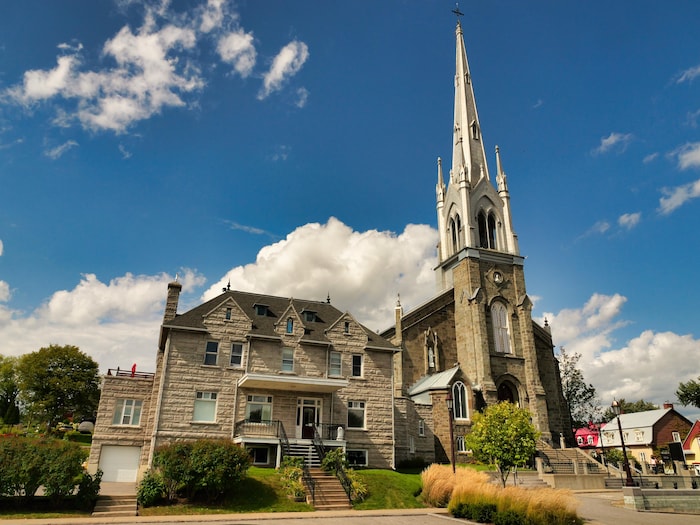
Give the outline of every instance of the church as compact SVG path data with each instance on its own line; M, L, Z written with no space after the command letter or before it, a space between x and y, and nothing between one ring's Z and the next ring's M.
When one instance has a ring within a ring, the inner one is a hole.
M525 284L524 265L513 224L507 180L496 148L496 168L492 181L485 153L461 24L456 25L456 61L452 161L446 180L440 158L437 164L436 204L439 239L435 297L407 313L398 302L393 326L379 335L326 301L305 300L224 289L220 295L179 314L180 282L169 283L154 373L115 368L104 376L88 468L92 473L101 468L104 481L138 481L152 465L155 449L170 442L206 438L230 439L249 450L254 465L277 467L284 455L300 455L317 464L322 449L342 448L353 466L392 469L408 463L448 462L453 445L459 462L468 458L464 437L469 433L474 414L491 404L506 400L528 409L544 441L572 440L571 426L549 328L533 321Z
M436 206L439 237L436 277L437 295L424 304L406 313L398 302L394 326L381 334L402 349L394 357L396 432L396 455L399 462L417 456L445 461L450 450L447 397L451 398L456 452L466 457L464 437L469 431L473 414L488 405L502 401L509 401L529 410L534 424L545 441L558 444L561 438L572 440L570 417L562 391L559 367L554 355L550 328L532 321L532 304L526 292L523 256L519 253L518 238L514 230L508 186L498 147L495 151L495 173L491 173L488 166L461 24L458 20L456 31L456 59L452 158L446 180L441 159L437 160ZM419 438L426 426L432 429L435 445Z

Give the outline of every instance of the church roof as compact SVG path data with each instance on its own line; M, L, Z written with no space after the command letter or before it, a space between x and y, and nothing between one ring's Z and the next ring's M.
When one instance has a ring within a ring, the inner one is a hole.
M326 301L319 301L289 298L231 290L225 290L222 294L164 323L163 328L170 329L185 329L203 331L208 330L204 322L205 316L219 306L228 301L234 301L249 318L253 326L247 335L262 337L280 337L275 328L290 307L301 316L301 322L305 329L304 341L328 344L330 342L326 335L326 331L339 320L347 315ZM388 341L362 324L358 323L368 337L368 347L390 351L399 350ZM313 312L314 321L307 321L304 317L303 312ZM264 315L259 314L262 309Z
M433 390L443 390L449 388L451 385L452 381L459 370L459 365L445 371L424 376L417 381L408 391L408 395L412 397Z

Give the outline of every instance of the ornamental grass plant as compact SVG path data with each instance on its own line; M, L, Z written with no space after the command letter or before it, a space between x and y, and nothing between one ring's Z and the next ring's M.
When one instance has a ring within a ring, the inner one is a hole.
M488 484L490 480L489 476L483 472L479 472L468 468L457 468L454 474L450 465L443 465L433 464L426 468L421 474L421 478L423 485L422 495L425 502L430 505L437 507L445 507L449 502L454 490L458 486L477 486Z

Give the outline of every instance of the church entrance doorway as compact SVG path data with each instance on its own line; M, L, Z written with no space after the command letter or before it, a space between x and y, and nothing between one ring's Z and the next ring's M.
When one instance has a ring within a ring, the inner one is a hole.
M504 381L499 385L497 392L499 402L506 401L514 404L519 406L519 398L517 390L514 385L508 381Z

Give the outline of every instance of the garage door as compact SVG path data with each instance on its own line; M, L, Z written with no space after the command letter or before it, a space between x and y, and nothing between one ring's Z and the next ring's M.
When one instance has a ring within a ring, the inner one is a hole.
M99 467L103 472L102 481L109 482L135 482L139 466L141 451L141 447L104 445L101 449Z

